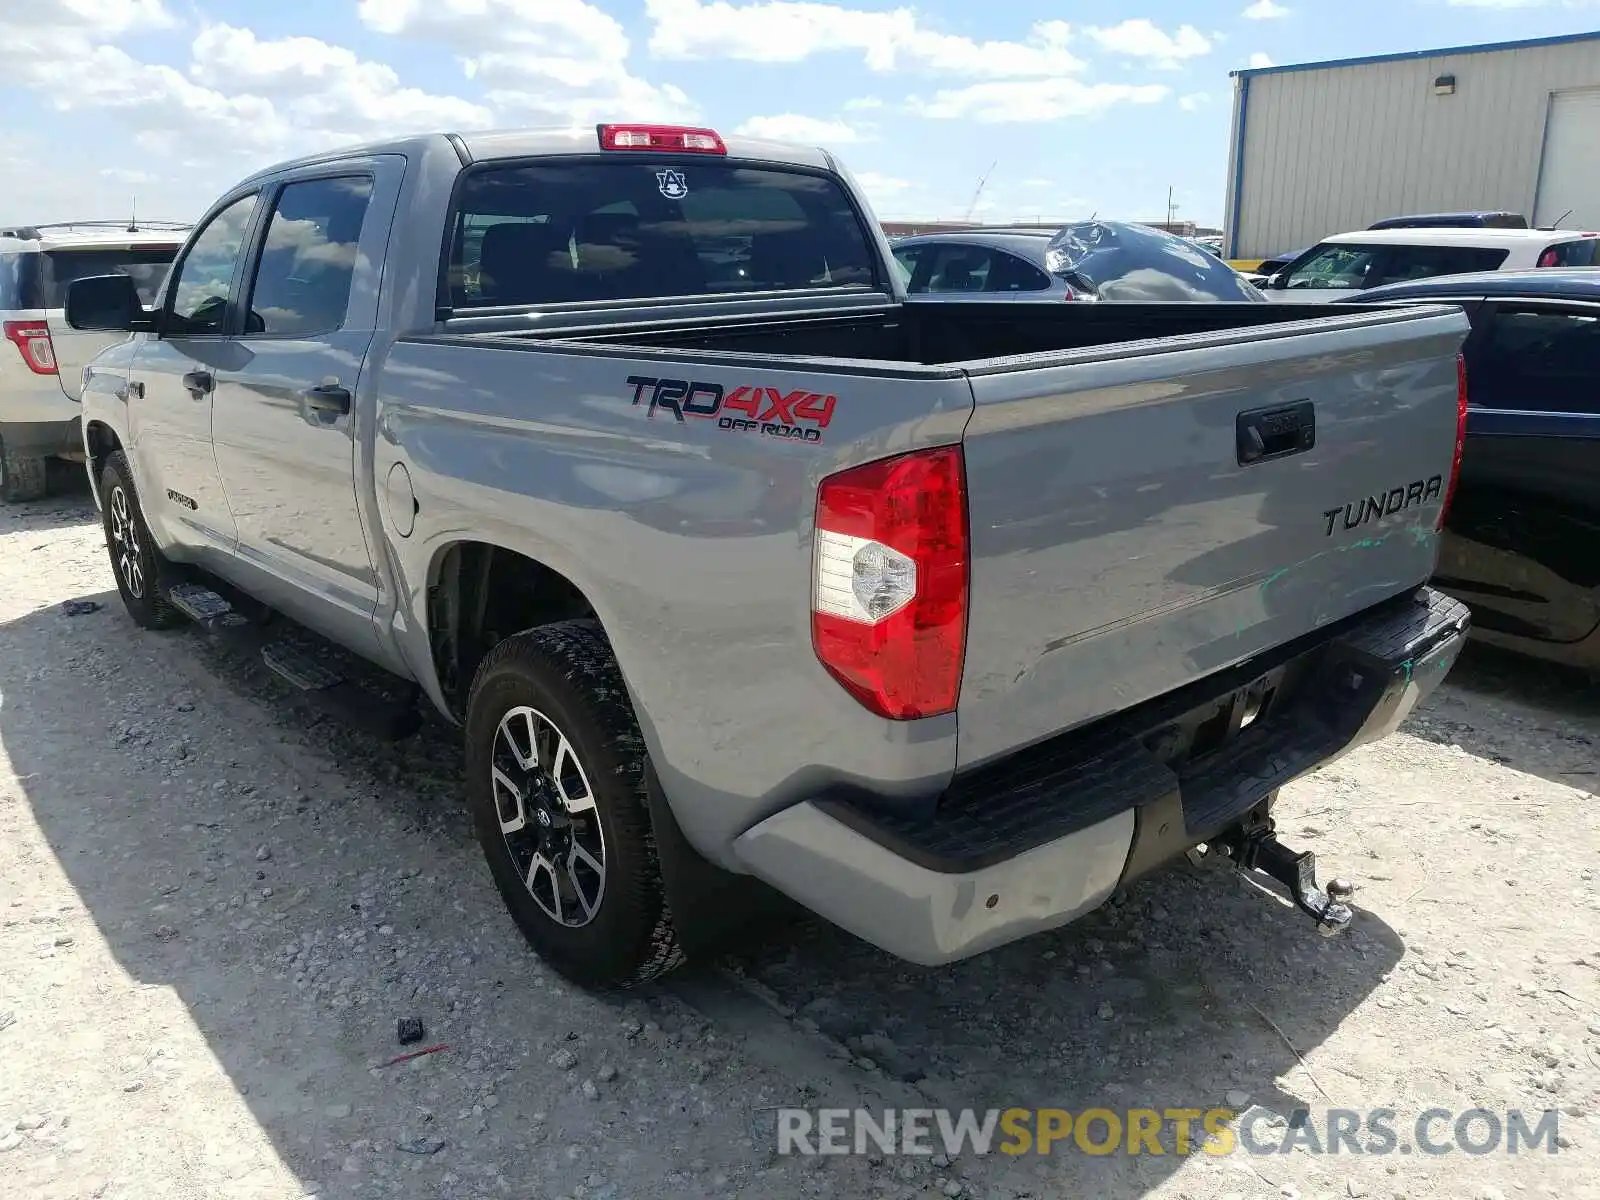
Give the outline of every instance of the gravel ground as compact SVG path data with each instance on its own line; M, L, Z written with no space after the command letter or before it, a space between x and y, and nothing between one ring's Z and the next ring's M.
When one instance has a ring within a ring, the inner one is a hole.
M393 749L310 714L272 678L188 632L139 634L120 610L90 500L82 494L0 511L0 1173L6 1196L49 1197L763 1197L1423 1197L1600 1196L1600 808L1600 695L1582 682L1511 658L1471 654L1407 730L1289 789L1279 814L1286 841L1318 852L1324 874L1354 878L1361 911L1349 936L1326 942L1289 906L1225 872L1176 867L1074 926L944 970L914 970L820 923L778 929L760 946L620 999L570 989L527 951L495 896L457 797L458 747L440 723ZM791 1105L1012 1107L1397 1109L1399 1127L1424 1108L1560 1111L1559 1153L1410 1155L1120 1156L805 1159L775 1155L774 1108ZM424 1040L400 1047L397 1021L421 1020ZM397 1053L437 1045L448 1049L389 1067ZM99 601L100 610L68 616L66 600Z

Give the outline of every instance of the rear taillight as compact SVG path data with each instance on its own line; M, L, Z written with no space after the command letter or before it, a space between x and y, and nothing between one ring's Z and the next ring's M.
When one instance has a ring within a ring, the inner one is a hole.
M1437 523L1437 529L1442 530L1455 495L1459 480L1468 424L1468 384L1464 356L1458 354L1457 363L1458 391L1456 439L1450 477L1445 490L1444 498Z
M4 336L16 346L26 364L33 373L41 375L57 375L57 365L48 324L42 321L5 321L3 325Z
M726 155L727 149L721 137L712 130L673 126L651 125L599 125L598 130L600 145L603 150L631 150Z
M969 587L967 510L962 450L957 446L916 452L868 464L824 479L819 488L816 522L812 630L815 651L820 662L859 702L876 714L894 720L925 718L956 709L964 663Z

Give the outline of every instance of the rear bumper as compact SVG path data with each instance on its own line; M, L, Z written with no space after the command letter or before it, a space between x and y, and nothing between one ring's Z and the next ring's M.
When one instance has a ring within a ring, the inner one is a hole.
M1102 903L1115 888L1229 828L1287 784L1363 744L1391 734L1454 666L1470 625L1465 605L1426 588L1213 677L958 778L932 813L922 817L891 815L864 797L824 797L797 804L759 823L735 841L734 851L751 872L817 913L890 953L927 966L953 961L1068 922Z
M80 410L79 403L65 393L58 376L32 374L19 364L0 372L0 427L25 426L49 427L74 424L78 421ZM7 346L13 358L16 352Z

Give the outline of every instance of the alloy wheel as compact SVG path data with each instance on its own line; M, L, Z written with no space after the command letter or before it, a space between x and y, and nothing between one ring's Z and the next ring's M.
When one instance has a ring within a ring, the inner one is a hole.
M527 705L510 709L497 725L492 755L492 787L496 813L508 851L532 898L552 920L571 929L587 925L595 918L605 894L606 865L604 834L594 793L572 743L550 717Z
M145 578L142 549L137 527L126 491L120 486L113 486L108 497L112 554L118 572L130 595L137 599L144 598Z

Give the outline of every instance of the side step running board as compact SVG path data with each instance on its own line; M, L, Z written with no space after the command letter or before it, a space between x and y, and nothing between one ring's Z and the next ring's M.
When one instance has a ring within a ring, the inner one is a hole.
M356 684L297 649L282 642L268 642L259 627L237 612L226 598L201 584L181 583L166 591L169 602L211 635L246 653L259 655L262 664L306 697L314 706L377 738L398 741L415 733L422 723L414 689L406 700L388 700Z

